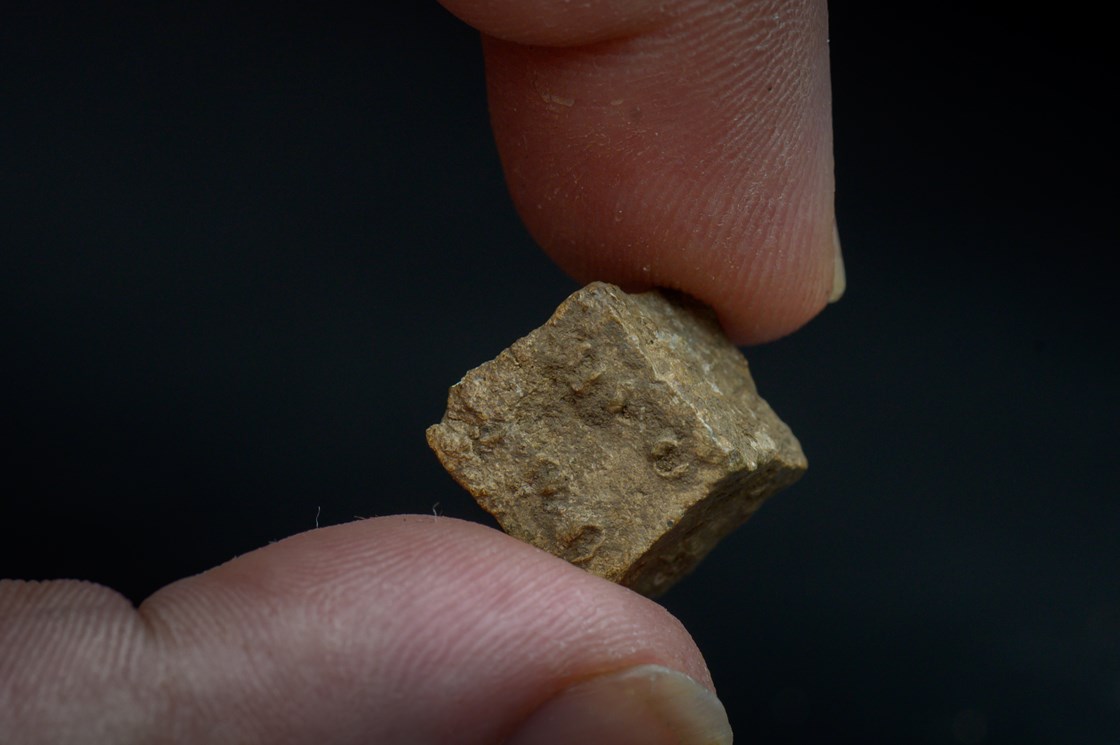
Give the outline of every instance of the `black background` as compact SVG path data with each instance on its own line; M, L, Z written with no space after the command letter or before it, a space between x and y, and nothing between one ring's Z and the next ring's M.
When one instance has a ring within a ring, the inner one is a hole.
M441 469L424 442L423 429L441 416L449 383L543 321L574 285L535 249L509 203L488 128L478 38L433 3L224 8L218 4L66 6L5 3L0 18L0 279L5 482L0 503L0 574L25 578L78 577L105 582L138 601L158 586L300 530L403 510L488 520ZM1117 499L1115 277L1108 260L1117 247L1115 124L1109 109L1116 82L1102 21L1081 15L977 15L960 7L917 18L834 6L831 29L839 215L849 278L849 295L797 335L747 352L762 392L800 437L813 465L803 481L771 502L662 601L687 624L707 658L741 742L1120 743L1120 503Z

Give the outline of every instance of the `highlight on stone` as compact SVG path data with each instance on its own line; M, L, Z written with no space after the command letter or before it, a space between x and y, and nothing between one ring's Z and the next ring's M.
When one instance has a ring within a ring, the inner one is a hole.
M808 466L796 437L758 394L746 360L724 335L711 310L686 297L657 291L631 295L607 283L592 283L566 299L547 322L486 363L468 372L451 390L443 420L427 430L427 440L445 468L509 534L647 596L657 596L690 571L722 538L744 522L768 497L796 481Z

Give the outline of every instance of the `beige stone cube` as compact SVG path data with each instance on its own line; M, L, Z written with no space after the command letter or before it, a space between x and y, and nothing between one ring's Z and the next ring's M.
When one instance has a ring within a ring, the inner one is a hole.
M808 466L797 439L757 392L744 356L725 337L710 310L688 299L656 292L629 295L613 285L595 282L567 298L546 323L452 386L444 419L427 430L428 441L445 467L509 533L599 575L650 596L658 595L691 570L726 535L744 522L766 498L797 480Z

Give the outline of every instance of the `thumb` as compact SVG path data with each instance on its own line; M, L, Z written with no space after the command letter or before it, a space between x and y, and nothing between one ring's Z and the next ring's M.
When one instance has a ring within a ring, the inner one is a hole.
M363 743L548 745L552 743L730 743L730 730L699 652L678 622L656 604L495 531L447 518L405 516L357 522L297 535L160 590L136 609L108 589L81 582L0 583L0 742Z

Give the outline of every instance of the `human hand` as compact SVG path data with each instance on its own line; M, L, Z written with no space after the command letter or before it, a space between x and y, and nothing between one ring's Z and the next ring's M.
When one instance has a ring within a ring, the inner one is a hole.
M160 590L137 609L110 589L80 582L0 583L0 742L386 742L390 743L727 742L731 737L702 658L687 634L661 607L492 530L445 518L406 516L357 522L297 535ZM645 2L614 0L577 4L527 0L449 2L446 7L483 30L495 131L515 201L533 235L561 265L580 278L677 287L711 303L736 341L760 341L788 333L816 313L834 292L834 239L826 35L823 6L780 3Z

